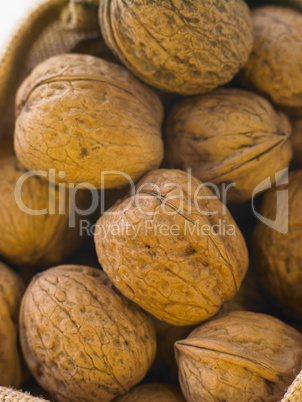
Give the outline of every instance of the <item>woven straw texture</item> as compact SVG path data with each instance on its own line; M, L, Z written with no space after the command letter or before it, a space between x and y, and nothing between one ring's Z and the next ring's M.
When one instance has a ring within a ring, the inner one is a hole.
M82 43L88 40L100 39L101 35L98 20L98 0L37 0L36 4L23 19L16 28L5 48L0 53L0 137L9 136L13 136L14 118L14 100L17 89L23 80L31 71L36 65L48 58L60 54L70 52Z
M34 397L26 393L24 393L11 389L4 387L0 387L0 402L41 402L46 401L45 399L37 398Z
M288 389L287 393L286 393L281 402L301 402L302 400L302 370L298 375L294 381Z

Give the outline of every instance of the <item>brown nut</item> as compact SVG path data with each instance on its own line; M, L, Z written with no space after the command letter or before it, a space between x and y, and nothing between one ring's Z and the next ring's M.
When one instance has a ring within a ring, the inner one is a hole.
M168 117L165 130L166 140L165 158L170 168L192 169L192 174L202 181L218 184L232 184L227 191L227 199L231 202L243 202L251 199L255 188L262 181L276 172L288 167L292 154L289 138L291 127L288 120L284 114L276 112L267 100L250 92L234 89L219 89L209 94L184 100L175 105Z
M22 380L20 360L17 344L17 330L16 326L18 319L19 309L21 300L24 290L24 286L18 275L4 264L0 263L0 386L20 386Z
M139 386L133 389L126 394L114 400L114 402L185 402L185 401L179 390L174 386L158 383L152 383Z
M155 330L149 318L137 307L115 293L107 277L101 270L82 266L61 266L47 270L35 277L27 289L21 304L20 321L20 337L23 353L30 370L40 385L58 401L83 402L109 402L115 397L123 394L143 379L154 359L156 350Z
M108 210L98 221L95 236L96 249L100 263L116 287L128 298L159 319L175 325L193 325L201 322L216 314L223 303L233 297L240 285L248 267L248 255L245 242L237 226L226 208L205 185L195 178L182 171L161 169L150 172L137 184L136 193Z
M265 94L276 104L283 107L298 108L302 108L302 72L300 67L302 63L302 44L301 40L302 30L302 14L297 10L290 8L275 6L266 6L252 11L252 17L254 28L255 43L251 54L243 70L243 80L259 92Z
M40 64L22 84L16 97L17 115L15 134L15 147L18 158L25 167L30 170L38 169L45 170L52 168L57 170L55 178L56 183L66 182L79 183L87 182L98 188L111 188L123 186L129 183L127 175L135 181L146 172L160 165L163 154L163 148L161 136L161 125L163 117L163 106L156 94L137 80L126 70L120 66L92 56L68 54L51 58ZM104 177L104 183L101 183L101 172L112 171ZM58 171L64 171L64 178L60 178Z
M101 0L99 12L100 24L104 38L107 44L116 55L134 74L147 83L164 91L175 92L185 95L201 94L209 91L230 81L245 63L252 48L253 40L252 26L249 9L243 0L214 0L194 0L176 2L166 1L146 2L142 0Z
M255 263L260 274L260 278L266 290L278 300L288 311L296 314L302 319L302 251L301 242L302 220L302 170L291 172L289 176L289 185L282 187L278 186L268 191L264 197L261 208L261 215L268 219L272 226L258 221L254 234L254 241Z
M212 320L193 331L188 338L175 343L176 358L179 366L179 375L182 391L187 402L205 401L210 402L224 401L228 402L257 401L280 401L287 388L301 369L302 361L302 334L275 318L267 315L248 312L233 312Z
M3 387L0 386L0 402L46 402L46 400L44 399L34 397L27 393L24 393L11 388Z
M39 176L24 176L27 172L16 158L9 143L4 143L0 152L0 256L10 263L19 266L37 266L42 267L62 262L64 258L77 249L84 238L80 236L79 221L79 214L73 214L73 209L69 207L69 200L66 192L59 191L59 189L51 186ZM89 200L85 192L77 192L75 199L78 208L87 207ZM61 203L63 194L65 194L65 213L63 213ZM75 216L75 228L73 224L72 216ZM20 188L20 197L15 191ZM17 185L19 179L22 179L22 184Z
M302 119L301 117L299 118L295 118L291 119L292 126L293 128L291 138L293 153L293 162L294 166L298 168L302 168Z

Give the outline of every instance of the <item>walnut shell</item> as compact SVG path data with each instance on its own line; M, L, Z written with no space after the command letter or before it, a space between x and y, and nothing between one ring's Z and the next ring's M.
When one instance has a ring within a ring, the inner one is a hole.
M114 400L114 402L185 402L185 401L179 390L174 386L158 383L150 383L152 384L147 384L136 387L126 394Z
M114 292L107 277L101 270L82 266L59 266L36 275L26 291L21 305L20 320L20 337L23 353L30 370L40 385L53 395L56 401L85 402L109 402L115 397L123 394L143 379L154 359L156 350L155 330L149 318L137 307Z
M283 107L298 108L302 108L302 71L300 67L302 63L302 44L301 40L302 30L302 14L297 10L290 8L275 6L266 6L252 11L252 17L254 28L255 43L251 54L243 70L243 79L255 89L261 93L265 94L276 104Z
M245 63L252 48L253 40L252 24L249 9L243 0L214 0L194 0L173 2L169 1L146 2L142 0L101 0L99 12L100 24L104 39L115 54L134 74L147 83L164 91L175 92L185 95L202 94L230 81Z
M209 94L184 100L175 105L168 116L165 130L166 142L165 158L170 168L192 169L192 174L202 181L214 183L219 185L231 183L237 185L229 188L227 192L228 202L243 202L252 198L253 191L260 182L276 172L288 167L292 154L289 138L291 131L290 123L284 114L276 112L267 100L250 92L234 89L219 89Z
M298 168L302 168L302 118L292 118L291 121L293 129L292 132L291 139L293 151L293 162L294 166Z
M46 402L46 400L44 399L34 397L27 393L24 393L11 388L3 387L0 386L0 402Z
M279 202L279 211L277 211L277 193L282 191L287 191L287 187L276 187L268 191L263 198L261 209L261 215L268 219L275 221L278 212L280 217L281 211L282 224L286 223L286 204L288 201L288 233L283 233L275 229L268 226L264 223L258 221L254 234L254 241L255 263L260 274L260 278L266 290L278 300L284 307L289 309L302 319L302 251L301 242L302 220L302 170L290 172L289 178L288 195L283 193L286 197L283 201Z
M27 172L13 154L13 149L8 143L4 143L0 152L0 256L10 263L19 266L35 266L42 267L62 262L64 258L77 249L84 238L80 236L79 223L79 217L76 213L75 229L69 226L69 219L71 211L68 205L68 196L65 197L65 214L59 212L59 205L60 193L58 188L51 186L39 176L33 176L26 179L22 185L21 200L15 194L17 181ZM76 203L79 208L85 206L88 201L86 193L77 192ZM41 215L33 215L28 211L20 209L17 201L22 201L25 207L36 211L47 209L49 213ZM56 213L50 214L52 204L55 208Z
M135 181L148 171L159 166L163 155L163 146L161 136L161 125L163 117L163 108L161 102L155 93L135 79L130 73L120 66L92 56L84 55L67 54L50 58L35 68L19 89L16 97L17 115L15 134L15 147L18 158L28 170L41 170L56 169L56 183L66 182L79 183L87 182L98 188L112 188L129 184L128 179L115 171L125 173ZM106 175L103 185L101 181L101 173L105 171L112 171ZM64 171L66 177L60 178L57 171Z
M182 171L161 169L150 172L137 184L136 193L109 209L98 221L95 236L96 249L100 263L114 284L123 294L159 319L174 325L193 325L205 320L217 313L222 304L233 297L240 285L248 266L248 255L245 242L237 226L225 206L215 197L211 191L195 178ZM218 225L225 225L225 233ZM202 201L197 197L205 197Z
M20 386L22 378L20 359L17 344L17 331L16 324L18 320L19 309L21 300L24 290L24 286L18 275L4 264L0 263L0 345L0 386ZM1 391L0 393L0 401L1 399Z
M175 343L176 358L179 366L179 376L182 390L187 402L205 401L210 402L225 401L229 402L256 401L280 401L286 390L300 370L302 363L302 334L275 318L267 315L248 312L233 312L212 320L193 331L188 338Z

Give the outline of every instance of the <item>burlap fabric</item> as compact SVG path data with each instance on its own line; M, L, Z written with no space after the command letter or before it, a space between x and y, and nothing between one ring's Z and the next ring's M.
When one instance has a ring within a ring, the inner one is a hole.
M14 122L14 100L16 91L18 87L23 80L37 64L50 57L58 54L70 52L77 48L80 44L88 40L101 40L101 36L98 21L98 8L99 0L37 0L36 4L23 19L16 28L5 48L0 50L0 137L12 135Z
M302 370L298 375L294 381L288 389L287 392L283 398L281 402L301 402L302 400Z
M0 387L0 402L46 402L46 400L45 399L37 398L34 397L29 394L20 392L15 390L4 387Z

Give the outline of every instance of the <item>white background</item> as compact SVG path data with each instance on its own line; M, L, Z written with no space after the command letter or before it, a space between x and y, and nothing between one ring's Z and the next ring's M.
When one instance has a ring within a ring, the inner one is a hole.
M25 16L27 11L38 1L36 0L0 0L0 54L9 36L14 29L16 29L16 26L21 19Z

